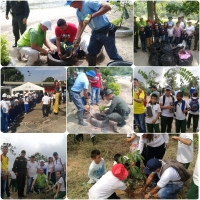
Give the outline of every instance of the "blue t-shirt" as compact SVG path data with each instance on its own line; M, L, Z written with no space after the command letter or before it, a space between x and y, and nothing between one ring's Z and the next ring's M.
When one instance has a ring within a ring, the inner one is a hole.
M174 26L174 22L172 21L168 21L167 23L169 28L169 25L172 25L172 28Z
M78 8L76 12L78 19L79 22L84 20L86 18L87 14L92 14L96 12L100 9L102 3L98 1L94 0L84 0L86 1L82 1L82 8L81 12ZM100 15L102 16L98 16L94 18L93 18L89 24L89 27L93 30L99 30L100 28L108 26L109 22L110 23L108 19L105 15Z
M78 73L78 77L76 79L74 84L71 89L72 91L76 92L80 92L84 89L88 89L89 85L89 82L87 77L85 73L81 72L76 72Z

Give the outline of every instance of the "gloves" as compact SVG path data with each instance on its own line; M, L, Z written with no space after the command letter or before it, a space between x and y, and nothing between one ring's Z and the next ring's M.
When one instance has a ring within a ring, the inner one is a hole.
M89 24L92 18L93 17L89 14L87 14L87 15L83 22L85 26L86 25Z

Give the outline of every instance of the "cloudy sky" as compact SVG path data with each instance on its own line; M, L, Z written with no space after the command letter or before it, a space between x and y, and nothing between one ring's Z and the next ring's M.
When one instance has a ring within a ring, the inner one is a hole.
M157 73L159 73L159 75L156 79L157 82L159 82L160 86L163 87L166 85L165 79L163 77L166 72L171 68L173 67L156 67L152 66L150 67L135 67L134 70L134 78L137 78L140 82L144 82L145 84L145 81L143 77L141 76L143 75L138 74L138 71L139 69L146 72L147 74L152 70L153 70ZM200 72L199 67L186 67L187 69L188 70L192 72L194 76L199 76L200 74ZM180 75L177 75L177 81L179 85L180 83Z
M26 150L26 158L37 152L41 153L42 155L47 156L53 155L53 152L58 152L59 157L63 158L66 162L66 135L64 134L31 134L26 134L28 133L22 134L7 134L3 133L5 134L1 134L1 142L0 144L3 145L3 143L11 143L11 145L16 147L17 148L13 151L17 154L14 156L9 153L7 155L9 158L9 170L11 170L12 169L15 158L21 153L21 150Z

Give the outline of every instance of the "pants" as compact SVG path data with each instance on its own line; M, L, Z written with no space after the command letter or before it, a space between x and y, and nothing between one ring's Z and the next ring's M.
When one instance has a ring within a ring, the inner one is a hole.
M33 66L36 61L39 60L39 53L38 51L33 49L30 47L20 47L22 48L18 48L19 52L22 54L28 55L28 60L26 64L28 66Z
M158 43L159 41L159 37L154 37L154 43Z
M115 192L112 194L112 195L107 198L108 199L120 199L120 196L119 198Z
M38 194L44 192L45 188L46 187L42 188L39 188L37 184L36 185L35 183L34 188L33 190Z
M167 185L159 190L158 195L160 199L177 199L177 195L179 191L180 191L182 187L179 186L175 184L167 184Z
M197 49L198 41L199 43L199 35L195 35L194 48L195 49ZM198 49L199 51L199 47L198 45Z
M134 32L134 48L137 48L138 46L138 31L136 32Z
M55 185L56 181L56 177L55 172L52 172L51 179L51 180Z
M8 198L9 196L10 198L10 195L9 182L8 175L6 180L1 180L1 198L4 199L4 192L6 192Z
M173 40L173 36L169 37L168 38L168 43L171 44Z
M12 188L12 192L17 192L17 179L11 179L10 184L10 188Z
M139 133L146 133L145 118L145 114L144 113L142 114L134 114L134 118L135 122L138 127L139 131Z
M149 47L152 43L152 37L148 37L147 39L146 37L146 43L148 49Z
M99 103L100 89L100 88L93 87L91 88L92 90L92 104L94 104L94 97L96 97L96 103Z
M31 188L33 180L33 177L29 177L31 178L27 178L27 183L26 194L29 194L31 192Z
M48 110L48 104L43 104L42 108L43 116L44 117L48 117L48 113L49 115Z
M197 131L198 124L199 120L199 115L194 115L190 113L189 114L187 124L187 128L190 128L191 120L192 117L193 119L193 133L196 133Z
M66 196L66 191L60 191L58 194L57 198L54 199L64 199L62 198ZM53 200L55 195L55 194L54 193L51 197Z
M165 35L161 36L160 37L160 41L165 41Z
M174 117L171 117L161 116L161 133L166 133L164 132L171 133L173 118ZM166 130L167 127L167 132Z
M24 107L25 113L28 113L29 109L29 104L24 104Z
M128 119L128 116L126 117L121 116L119 113L115 112L114 112L110 114L106 114L105 116L110 120L118 123L122 123L124 120Z
M107 36L106 34L102 33L98 33L94 31L93 31L91 36L90 41L88 48L88 55L91 56L95 56L101 52L102 46L104 46L108 55L111 60L116 60L121 61L123 60L121 56L118 54L117 49L115 43L115 36L114 34L110 34Z
M189 36L191 37L188 37L187 42L187 43L189 50L192 44L192 40L193 36Z
M155 132L156 133L160 133L160 131L159 124L148 124L147 122L147 127L148 133L154 133ZM153 131L154 128L154 132Z
M188 169L190 164L191 163L180 163L187 169Z
M3 117L5 122L4 127L4 133L7 133L8 131L8 126L9 122L8 119L9 119L8 115L9 117L8 113L3 113Z
M181 133L179 132L184 133L186 132L186 119L184 120L180 120L176 119L176 133Z
M18 174L17 178L18 192L18 197L20 197L24 196L24 190L26 178L26 171L22 172L19 171Z
M199 187L194 183L193 178L190 186L190 189L187 196L187 199L199 199Z
M141 40L141 42L142 50L145 51L146 49L146 40Z
M79 112L82 111L84 111L84 106L82 100L81 95L72 91L70 91L70 95L73 102L77 108Z
M175 44L177 47L178 43L179 45L180 37L175 37Z
M21 35L25 32L27 25L22 22L24 17L22 16L13 16L12 19L13 33L15 37L15 44L17 44L18 39L19 41L20 36L19 31L21 34Z
M10 109L10 115L9 113L10 117L10 123L13 123L14 121L14 109Z

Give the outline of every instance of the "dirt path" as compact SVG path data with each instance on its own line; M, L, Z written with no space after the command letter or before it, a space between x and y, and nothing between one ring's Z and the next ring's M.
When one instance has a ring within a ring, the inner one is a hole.
M66 104L63 104L59 105L59 113L56 115L53 113L46 118L46 121L43 117L42 119L42 108L40 104L38 104L27 114L21 114L17 119L14 126L13 125L9 131L9 133L16 133L14 132L21 133L62 133L66 132ZM53 109L51 106L51 110Z

